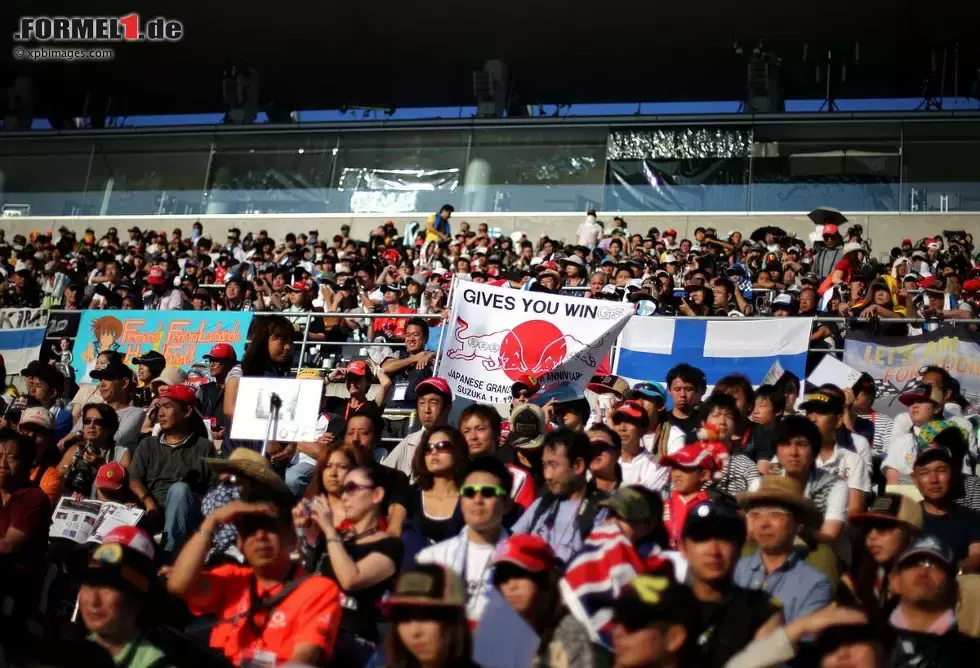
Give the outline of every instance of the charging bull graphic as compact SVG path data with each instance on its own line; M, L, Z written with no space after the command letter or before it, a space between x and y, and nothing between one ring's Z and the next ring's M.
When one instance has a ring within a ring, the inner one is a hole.
M486 371L503 371L513 382L528 374L537 377L541 377L560 366L569 357L573 358L593 368L599 363L590 350L602 347L603 338L588 344L568 334L564 334L551 322L540 320L526 321L513 328L480 334L469 334L469 322L459 317L452 335L457 345L446 350L446 357L455 360L470 361L479 359ZM575 351L569 356L570 349Z

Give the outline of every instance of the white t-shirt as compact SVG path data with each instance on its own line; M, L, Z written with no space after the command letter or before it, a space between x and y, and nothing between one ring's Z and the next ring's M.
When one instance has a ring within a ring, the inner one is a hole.
M465 581L467 597L466 610L467 619L472 623L477 623L480 619L487 603L493 570L492 559L495 548L509 537L510 533L502 529L496 545L491 546L471 543L467 538L469 529L465 527L458 535L425 548L416 555L416 562L420 564L432 563L441 565L452 570L461 576Z
M870 472L866 462L856 453L836 445L833 452L826 461L822 460L818 454L815 464L817 468L829 471L836 474L840 479L846 483L849 489L855 489L867 493L872 491Z
M622 474L622 486L637 484L654 491L660 492L665 488L669 480L669 468L659 465L649 453L642 452L627 463L621 455L619 462Z
M671 425L669 432L667 446L667 454L671 456L686 445L686 438L684 433L681 429L674 425ZM644 446L646 447L646 442L644 442Z

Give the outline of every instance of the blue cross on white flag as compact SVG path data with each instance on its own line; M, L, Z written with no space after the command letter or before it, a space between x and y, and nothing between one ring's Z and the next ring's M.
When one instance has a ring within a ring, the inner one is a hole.
M754 387L762 384L767 373L777 361L782 368L803 379L812 320L808 318L789 318L702 320L689 318L650 317L646 318L633 317L620 335L614 373L629 379L664 383L669 369L681 363L688 363L704 371L709 388L726 375L738 373L746 375Z

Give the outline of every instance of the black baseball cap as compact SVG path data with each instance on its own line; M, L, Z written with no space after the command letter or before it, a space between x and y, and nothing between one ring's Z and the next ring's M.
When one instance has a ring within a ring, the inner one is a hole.
M137 357L132 359L133 364L146 366L151 369L163 369L166 365L166 358L159 352L155 350L150 350Z
M95 369L90 373L90 377L96 380L100 380L104 379L109 380L127 379L132 380L133 376L132 370L118 359L114 359L102 369Z
M646 574L637 576L624 587L612 603L613 615L613 622L621 624L629 630L636 631L659 622L689 626L693 623L693 612L697 609L696 600L690 588L665 575Z
M810 394L806 398L800 405L800 409L806 412L812 412L820 414L827 414L838 415L842 413L844 408L843 401L840 396L835 393L816 392Z
M698 503L689 512L682 531L682 538L688 538L697 542L701 542L714 538L718 538L737 543L744 543L746 536L746 530L744 522L738 514L734 506L709 500Z

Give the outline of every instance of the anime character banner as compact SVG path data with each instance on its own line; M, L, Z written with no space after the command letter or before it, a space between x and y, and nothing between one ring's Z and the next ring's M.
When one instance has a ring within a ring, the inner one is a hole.
M81 384L93 382L90 376L99 354L106 350L118 351L126 363L146 352L156 350L165 356L168 366L179 366L191 373L196 368L207 370L203 357L217 342L233 345L240 361L244 353L247 335L252 317L252 312L174 311L111 311L97 310L83 312L73 350L76 381Z

